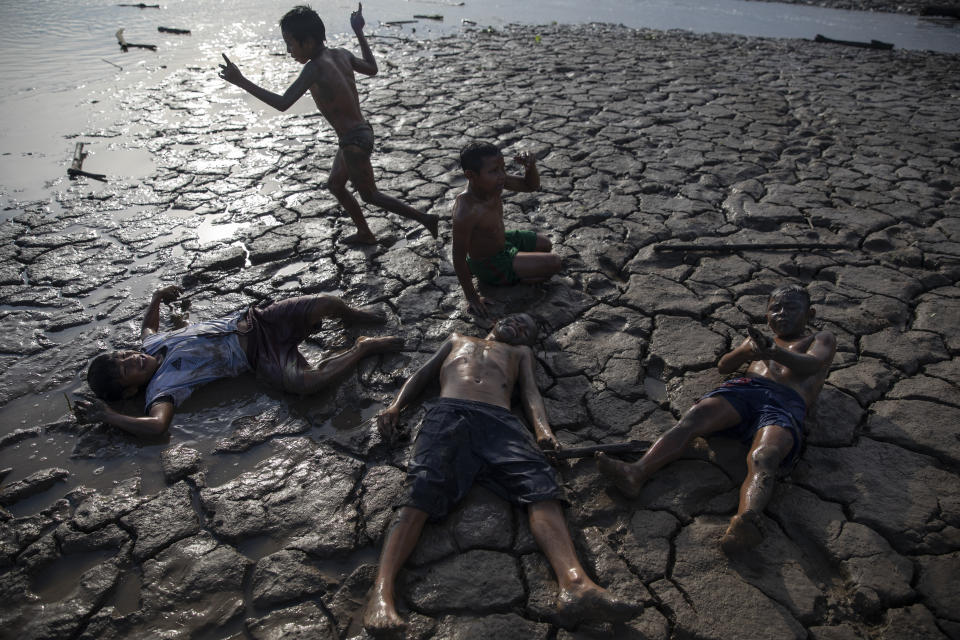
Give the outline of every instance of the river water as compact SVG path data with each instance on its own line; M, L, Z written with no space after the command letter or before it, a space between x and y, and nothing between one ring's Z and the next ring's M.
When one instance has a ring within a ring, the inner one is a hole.
M220 53L265 38L275 43L277 52L284 52L276 22L293 2L289 0L168 0L158 9L125 8L110 0L47 0L43 2L0 0L0 120L0 201L5 204L48 197L51 188L64 184L64 165L69 163L76 133L97 130L115 116L110 98L120 92L157 82L165 71L188 65L216 67ZM500 27L513 22L532 24L601 22L621 23L627 26L787 38L812 38L817 34L843 40L892 42L898 48L960 53L960 30L955 21L922 18L908 15L837 10L789 4L727 0L541 0L512 1L382 0L366 4L367 31L382 36L429 37L453 32L471 25ZM314 0L313 5L327 22L328 33L335 42L349 37L349 14L356 4L342 0ZM113 154L98 171L135 179L152 169L146 156ZM121 54L114 35L121 27L128 42L158 45L157 52L135 49ZM442 20L422 19L412 24L389 26L385 22L409 20L416 14L440 15ZM191 29L189 37L158 33L157 26Z

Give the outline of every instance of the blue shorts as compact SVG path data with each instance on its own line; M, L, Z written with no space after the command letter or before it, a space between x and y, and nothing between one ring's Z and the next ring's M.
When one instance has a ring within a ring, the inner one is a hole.
M415 507L428 513L432 520L443 518L467 493L475 481L513 504L529 504L552 499L563 500L564 496L556 470L548 463L529 430L511 411L498 406L481 402L441 397L430 404L416 441L414 456L407 473L405 498L401 505Z
M795 390L764 378L740 377L725 382L719 387L706 394L700 399L719 396L730 403L740 416L741 422L733 427L712 434L740 439L744 443L750 443L758 431L766 426L775 425L788 429L793 437L793 447L781 463L782 468L791 468L799 457L803 442L803 428L806 412L806 405L803 399Z

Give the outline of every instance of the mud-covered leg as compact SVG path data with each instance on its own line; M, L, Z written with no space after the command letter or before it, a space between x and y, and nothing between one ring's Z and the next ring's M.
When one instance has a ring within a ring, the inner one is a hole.
M794 443L792 432L782 426L770 425L761 429L756 433L747 458L748 471L740 492L740 501L737 513L732 519L721 541L721 546L726 553L737 553L754 547L762 541L763 537L761 514L771 499L775 487L777 473L781 463L791 451Z
M396 611L395 593L395 581L398 573L416 545L428 516L426 512L413 507L405 506L398 511L384 544L376 577L363 612L363 627L372 635L379 637L401 634L407 625Z

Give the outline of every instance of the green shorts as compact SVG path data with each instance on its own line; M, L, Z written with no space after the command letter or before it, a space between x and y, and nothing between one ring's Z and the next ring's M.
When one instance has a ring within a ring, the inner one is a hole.
M527 230L513 230L505 232L505 245L501 251L489 257L474 260L468 257L467 263L470 270L482 283L498 285L514 284L520 280L513 268L513 260L518 252L530 252L536 249L537 235L535 231Z

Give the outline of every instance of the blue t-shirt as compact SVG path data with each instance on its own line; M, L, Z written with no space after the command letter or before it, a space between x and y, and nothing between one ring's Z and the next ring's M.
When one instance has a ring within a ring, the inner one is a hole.
M180 330L156 333L143 340L142 351L154 357L165 349L164 359L146 388L146 411L157 400L171 400L176 407L187 399L197 387L221 378L236 376L250 369L246 356L240 345L236 331L238 322L245 312L241 311L230 317L192 324Z

